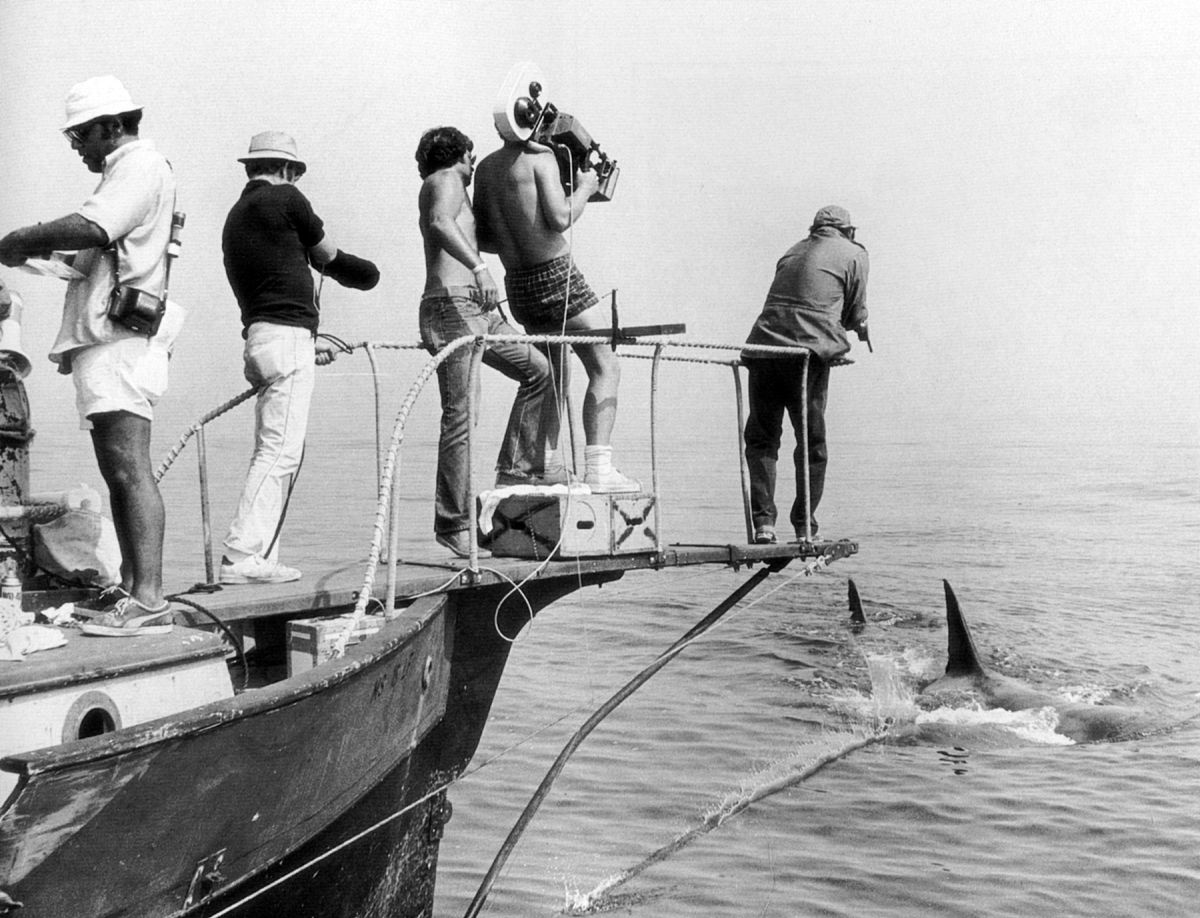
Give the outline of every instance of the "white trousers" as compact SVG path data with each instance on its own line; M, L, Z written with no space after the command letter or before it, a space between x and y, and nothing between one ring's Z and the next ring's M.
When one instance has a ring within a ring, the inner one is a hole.
M233 563L258 554L273 562L278 558L278 540L292 486L301 464L315 377L314 334L306 329L257 321L249 327L244 352L245 378L259 388L256 404L255 448L236 514L224 543L226 555Z

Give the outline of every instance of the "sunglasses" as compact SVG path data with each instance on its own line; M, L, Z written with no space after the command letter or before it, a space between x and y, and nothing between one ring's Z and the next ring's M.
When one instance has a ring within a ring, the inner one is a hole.
M64 130L63 133L70 143L82 145L93 128L100 123L93 121L80 126L75 127Z

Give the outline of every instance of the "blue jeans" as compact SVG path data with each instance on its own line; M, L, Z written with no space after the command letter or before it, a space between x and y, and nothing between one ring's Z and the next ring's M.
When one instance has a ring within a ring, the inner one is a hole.
M774 497L778 454L781 443L783 413L789 414L796 441L794 455L797 495L791 509L790 521L798 537L804 534L806 517L811 523L811 532L815 537L818 527L815 512L823 493L827 461L825 418L829 371L828 364L815 357L810 357L808 377L808 429L807 448L809 467L810 495L804 495L804 464L805 445L802 441L803 394L801 384L803 359L785 358L747 359L749 415L744 432L745 453L750 480L751 514L754 527L776 524L777 512Z
M490 343L484 352L483 362L519 383L496 465L497 472L527 477L543 475L546 455L557 446L559 422L546 353L529 343ZM442 408L435 502L435 534L448 534L469 529L468 455L467 448L470 427L468 393L472 347L462 347L437 368ZM479 303L466 296L425 296L420 303L419 325L422 343L433 355L450 342L465 335L515 335L520 333L501 318L498 310L484 311Z

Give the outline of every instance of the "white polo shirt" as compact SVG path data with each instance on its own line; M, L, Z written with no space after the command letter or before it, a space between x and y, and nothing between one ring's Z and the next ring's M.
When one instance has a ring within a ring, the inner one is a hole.
M117 240L120 282L159 296L161 292L176 189L171 166L148 139L126 142L106 158L99 186L76 212L104 229L110 240ZM133 332L108 320L105 314L111 292L117 282L112 255L102 248L80 250L72 265L85 277L68 283L61 327L50 353L50 360L61 363L64 355L75 349L135 336Z

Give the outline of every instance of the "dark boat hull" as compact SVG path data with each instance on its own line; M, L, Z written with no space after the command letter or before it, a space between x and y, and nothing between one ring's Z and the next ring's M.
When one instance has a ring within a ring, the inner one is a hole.
M453 633L444 596L421 602L341 659L281 684L118 733L10 758L5 765L20 772L20 781L0 820L0 886L24 905L24 916L165 916L195 910L213 896L245 885L324 836L377 788L390 788L393 799L417 798L426 792L430 774L412 755L443 718L449 691Z

